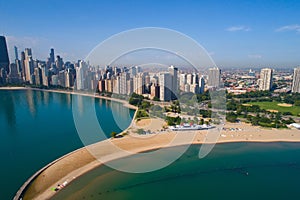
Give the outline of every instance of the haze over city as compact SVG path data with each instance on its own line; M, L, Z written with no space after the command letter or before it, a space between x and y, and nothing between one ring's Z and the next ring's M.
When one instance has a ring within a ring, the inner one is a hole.
M13 46L17 46L19 49L32 48L37 59L46 60L51 47L55 48L58 54L66 60L75 61L85 58L92 49L98 44L109 37L120 32L139 27L161 27L175 30L181 32L194 39L206 49L219 67L255 67L292 68L299 65L300 39L300 15L298 11L300 6L300 1L167 1L125 1L100 1L74 2L54 0L50 3L46 1L20 1L14 0L7 3L3 0L0 4L2 11L0 15L1 19L7 19L1 21L0 33L7 37L10 59L14 60L14 51ZM124 64L132 64L130 60L124 59Z

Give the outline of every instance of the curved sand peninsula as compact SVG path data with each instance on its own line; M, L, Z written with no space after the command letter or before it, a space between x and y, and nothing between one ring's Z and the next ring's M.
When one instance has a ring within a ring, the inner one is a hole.
M181 132L161 131L161 128L164 122L160 119L145 119L133 124L127 130L128 135L122 138L116 138L110 139L91 145L93 148L97 149L98 154L97 157L106 157L105 161L108 161L120 158L125 155L120 154L110 147L111 143L122 149L135 153L166 147L170 147L169 143L179 134L183 136L186 134L196 133L192 144L199 144L203 143L207 134L207 130L193 131L188 133L183 131ZM53 163L36 176L26 190L23 199L49 199L59 191L53 191L58 185L67 184L78 177L91 170L101 165L100 161L96 160L86 148L83 148L73 152ZM278 142L282 141L289 142L300 142L300 130L294 129L284 129L280 130L276 129L265 129L242 123L235 124L227 123L224 127L217 142L217 143L236 142ZM139 135L135 132L139 128L145 129L155 134Z

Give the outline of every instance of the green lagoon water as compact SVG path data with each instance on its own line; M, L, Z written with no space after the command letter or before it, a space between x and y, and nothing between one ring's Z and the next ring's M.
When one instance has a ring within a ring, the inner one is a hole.
M300 143L232 143L230 144L218 144L208 156L203 159L199 159L198 156L200 145L193 145L189 149L181 158L166 168L153 172L142 174L133 174L125 173L110 169L109 167L103 166L89 172L73 182L67 187L60 191L53 199L57 200L102 199L114 200L123 199L137 200L168 199L203 199L216 200L223 199L238 200L242 199L246 200L259 199L300 199ZM146 162L148 160L136 159L135 163ZM178 147L174 147L173 150L176 151Z
M80 109L84 112L84 106L90 102L91 97L74 96L67 94L27 90L14 90L8 91L0 90L0 153L1 157L0 172L0 200L7 200L12 199L19 188L28 178L41 168L52 161L66 154L83 146L74 124L72 112L72 98L76 98L84 105ZM102 128L109 138L111 131L121 132L121 129L116 125L115 121L122 121L122 127L126 127L130 124L134 111L124 107L122 104L100 99L95 99L94 105L96 110L97 117ZM92 137L89 143L96 142L104 138Z

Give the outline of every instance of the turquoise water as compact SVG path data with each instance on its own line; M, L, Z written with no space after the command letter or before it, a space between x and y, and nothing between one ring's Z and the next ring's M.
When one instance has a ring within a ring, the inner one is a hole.
M169 199L234 199L238 200L242 199L246 200L259 199L300 199L299 180L300 182L300 143L233 143L229 144L218 144L208 156L203 159L198 159L198 152L201 145L193 145L189 149L182 157L168 167L155 172L140 174L133 174L120 172L105 166L102 166L84 175L73 182L67 187L60 191L53 199L57 200L66 199L74 200L79 199L128 199L132 200ZM147 162L147 160L136 159L136 163ZM176 151L176 147L171 149Z
M89 103L91 99L90 97L73 96L68 94L63 94L47 92L26 90L6 91L0 90L0 152L1 156L0 175L1 179L0 184L0 200L12 199L14 195L19 188L28 178L45 165L63 155L83 146L74 124L72 112L72 98L76 97L83 103L82 112L85 112L84 106ZM122 121L122 126L128 126L132 119L127 115L133 116L134 111L130 110L119 103L99 99L95 99L95 105L97 116L103 130L109 138L111 131L121 132L121 130L116 124L113 118L117 121ZM102 139L101 137L93 137L88 143L92 143Z

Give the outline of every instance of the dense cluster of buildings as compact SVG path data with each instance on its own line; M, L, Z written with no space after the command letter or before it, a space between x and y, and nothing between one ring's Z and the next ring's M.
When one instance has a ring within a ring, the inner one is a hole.
M164 72L153 73L143 71L140 66L126 67L115 67L107 66L103 68L91 66L87 62L80 60L76 62L64 62L62 58L58 55L55 57L54 49L50 49L50 53L47 61L41 61L33 58L32 50L28 48L21 52L19 57L18 49L14 46L15 58L14 62L10 62L7 49L6 41L4 36L0 36L0 85L11 84L28 84L46 88L51 87L55 87L70 88L78 90L82 90L97 91L101 93L112 93L122 95L129 95L134 92L141 95L147 96L151 99L158 99L162 101L169 101L175 99L178 93L189 92L199 94L210 88L214 88L224 85L228 92L232 92L237 94L257 90L268 91L272 89L274 80L280 82L284 82L281 75L274 77L274 70L269 68L261 69L260 74L251 70L245 74L234 73L230 71L221 73L220 69L215 67L209 69L207 73L201 74L197 72L187 73L183 71L179 71L177 67L171 66ZM291 79L290 91L300 93L300 68L296 68ZM286 91L283 87L279 89Z

